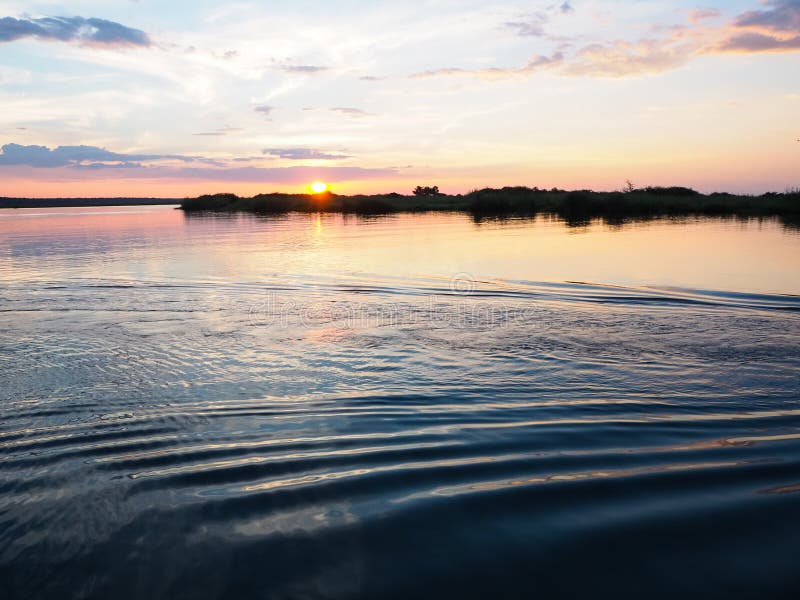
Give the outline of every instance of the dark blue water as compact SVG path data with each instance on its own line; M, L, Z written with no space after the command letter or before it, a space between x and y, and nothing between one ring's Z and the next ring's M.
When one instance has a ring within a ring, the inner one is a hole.
M187 218L163 208L24 213L0 224L0 598L112 598L721 597L796 597L800 592L800 320L798 235L774 225L705 221L577 230L546 222L474 225L465 217L432 215L371 221L293 217L287 220ZM661 239L693 250L697 259L681 268L673 254L658 254Z

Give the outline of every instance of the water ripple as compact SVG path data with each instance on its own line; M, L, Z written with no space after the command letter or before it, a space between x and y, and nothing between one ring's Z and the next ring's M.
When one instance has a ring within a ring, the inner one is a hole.
M798 588L796 557L800 471L800 299L797 295L609 283L541 281L533 268L512 277L446 277L435 274L381 271L344 269L314 252L326 234L302 221L181 222L176 246L143 242L139 228L86 242L76 220L53 223L55 239L48 242L37 229L19 230L0 256L0 579L9 598L193 597L341 598L611 596L793 597ZM404 225L402 220L355 226L381 252L383 240L393 240L391 257L412 251L405 237L432 224ZM69 251L103 268L75 268ZM230 273L208 267L206 259L244 270ZM493 233L484 227L469 231L469 241ZM505 233L523 245L524 226ZM512 260L516 251L504 240L502 256Z

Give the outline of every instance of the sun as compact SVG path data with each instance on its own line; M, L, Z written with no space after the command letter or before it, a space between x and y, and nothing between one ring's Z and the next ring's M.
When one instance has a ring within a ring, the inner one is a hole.
M328 186L325 182L316 181L318 182L313 182L310 186L312 193L317 194L321 194L328 191Z

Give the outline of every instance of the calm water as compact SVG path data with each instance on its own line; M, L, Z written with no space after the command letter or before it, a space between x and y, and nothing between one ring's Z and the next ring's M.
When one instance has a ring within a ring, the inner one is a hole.
M188 217L170 207L0 210L0 578L3 598L292 598L547 597L583 594L637 597L798 597L800 587L800 235L773 222L699 221L573 228L548 220L475 223L460 215L408 215L366 220L338 216L250 217Z

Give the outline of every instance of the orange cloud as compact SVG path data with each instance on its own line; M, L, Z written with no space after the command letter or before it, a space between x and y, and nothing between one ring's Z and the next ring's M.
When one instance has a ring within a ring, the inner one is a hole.
M412 75L412 78L425 78L452 75L471 75L489 79L499 79L517 76L522 76L529 75L538 71L545 69L557 67L562 64L564 57L563 53L558 52L551 56L538 56L533 58L524 65L520 67L500 67L477 69L447 68L427 71Z
M697 9L690 12L688 18L691 26L679 25L666 28L656 27L652 30L668 33L634 40L612 40L585 45L569 56L560 51L550 56L537 56L522 66L473 69L449 67L413 74L413 78L462 75L474 76L486 79L499 79L530 75L546 69L560 75L616 78L659 73L682 66L691 60L705 54L783 52L800 51L800 0L764 0L765 9L744 12L726 25L715 27L698 25L703 21L722 16L716 9ZM545 37L544 25L546 20L534 21L535 28L525 34ZM522 23L506 23L520 30Z
M693 55L695 51L691 45L683 43L676 43L672 40L643 39L636 42L616 41L609 44L593 44L580 49L576 56L565 69L565 73L570 75L608 77L621 77L663 72L680 66L688 61Z

